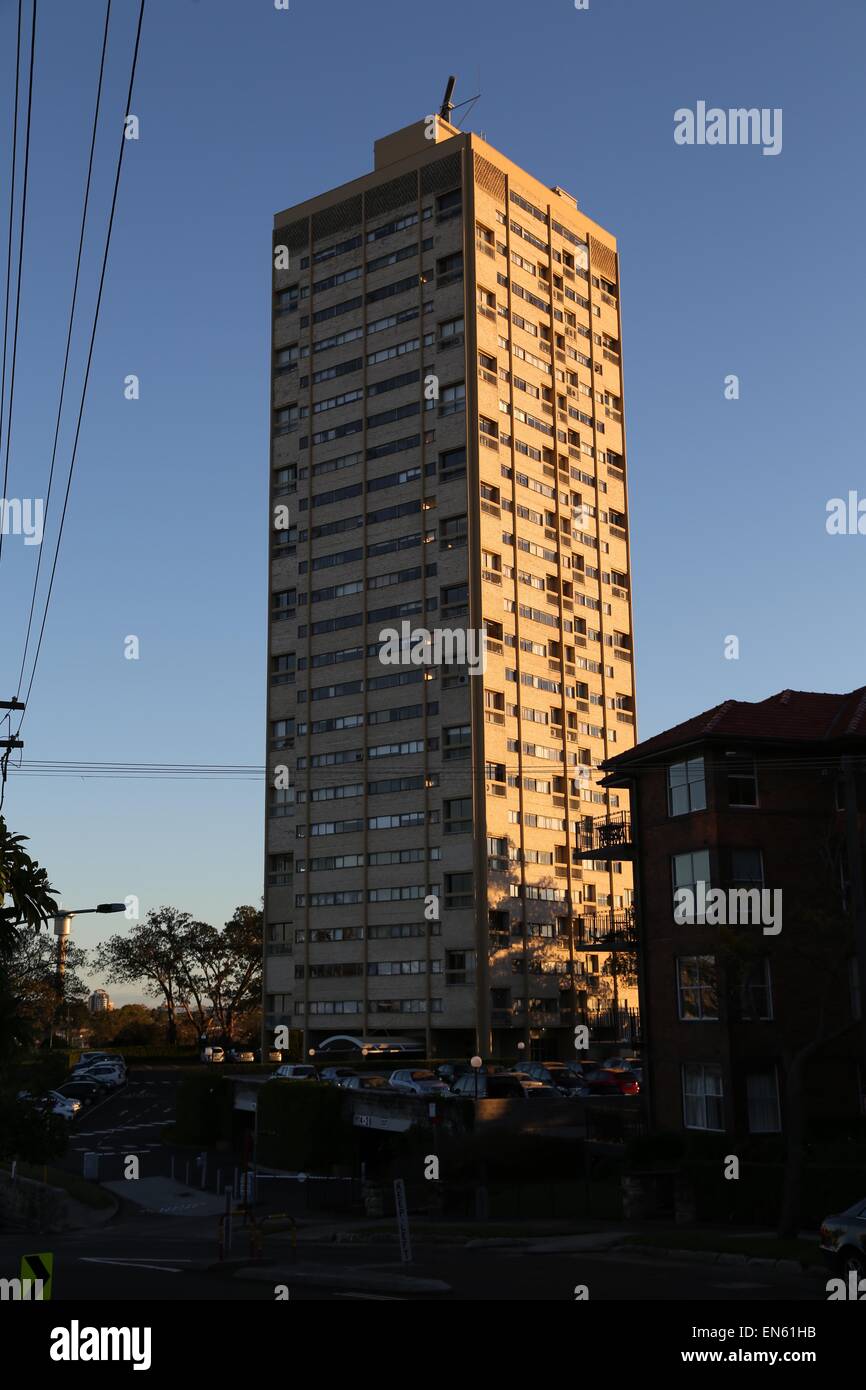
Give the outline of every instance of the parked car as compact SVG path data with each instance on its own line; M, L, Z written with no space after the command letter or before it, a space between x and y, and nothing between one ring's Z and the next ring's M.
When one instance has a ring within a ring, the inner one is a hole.
M263 1051L260 1049L256 1049L255 1056L257 1062L274 1063L282 1063L283 1057L282 1050L275 1048L270 1048Z
M552 1061L543 1063L535 1062L526 1062L519 1069L533 1079L553 1087L561 1094L570 1098L578 1093L584 1081L575 1069L561 1062Z
M75 1068L71 1074L71 1080L91 1080L99 1082L111 1088L119 1087L126 1084L126 1072L120 1068L106 1063L91 1066L83 1069Z
M555 1085L550 1082L536 1079L524 1072L516 1072L512 1074L519 1080L526 1098L545 1098L562 1099L563 1092Z
M73 1070L90 1070L99 1066L109 1066L126 1073L127 1069L125 1059L119 1054L104 1054L99 1056L87 1055L81 1058L75 1065Z
M83 1108L88 1108L103 1098L107 1092L107 1088L95 1081L77 1080L72 1080L65 1083L59 1088L60 1094L80 1101Z
M393 1090L387 1077L376 1074L355 1074L345 1079L341 1084L348 1090L365 1090L383 1092L389 1092Z
M38 1110L44 1113L50 1113L66 1120L71 1123L81 1108L80 1101L70 1097L66 1097L55 1091L50 1091L43 1095L36 1095L30 1092L23 1091L18 1093L18 1100L30 1103Z
M527 1091L519 1073L500 1071L496 1072L479 1069L478 1073L465 1074L459 1077L453 1087L453 1094L474 1099L526 1099Z
M255 1053L253 1049L242 1047L232 1047L228 1053L228 1059L230 1062L255 1063Z
M353 1069L347 1066L329 1066L319 1070L319 1080L326 1084L333 1085L341 1085L346 1081L357 1074Z
M642 1062L641 1058L634 1056L624 1056L618 1055L604 1060L600 1065L603 1069L621 1071L632 1070L641 1066Z
M614 1098L620 1096L637 1096L640 1091L640 1083L633 1073L629 1071L600 1068L585 1079L582 1089L584 1093L590 1096L609 1096Z
M824 1218L820 1228L820 1248L825 1260L837 1275L844 1276L852 1271L859 1278L866 1277L866 1200L860 1200L841 1213Z
M419 1095L440 1095L449 1093L449 1088L447 1084L436 1076L432 1070L407 1068L398 1070L391 1073L389 1080L392 1088L403 1093Z
M305 1064L290 1063L279 1066L273 1074L273 1079L314 1081L318 1080L317 1070L313 1065Z

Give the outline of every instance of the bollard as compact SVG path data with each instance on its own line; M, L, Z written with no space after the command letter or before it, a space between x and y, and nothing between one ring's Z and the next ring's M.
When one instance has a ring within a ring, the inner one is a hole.
M170 1177L173 1182L175 1178L175 1156L173 1153L170 1160Z
M186 1177L185 1181L187 1186L191 1185L190 1184L190 1161L188 1160L186 1164Z

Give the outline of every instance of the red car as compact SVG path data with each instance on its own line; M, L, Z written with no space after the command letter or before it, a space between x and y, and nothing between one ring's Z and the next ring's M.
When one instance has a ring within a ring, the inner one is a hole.
M590 1095L609 1096L637 1096L640 1092L640 1084L634 1072L605 1069L602 1068L590 1074L585 1080L584 1085Z

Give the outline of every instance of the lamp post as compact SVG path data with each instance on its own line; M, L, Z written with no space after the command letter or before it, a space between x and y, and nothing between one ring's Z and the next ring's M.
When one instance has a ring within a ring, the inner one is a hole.
M470 1060L470 1064L473 1069L475 1081L475 1099L477 1102L478 1096L478 1081L479 1071L482 1065L482 1058L477 1055L473 1055Z
M74 917L93 913L106 914L126 911L126 903L105 903L89 909L79 909L64 911L54 915L53 919L49 918L41 919L46 921L53 920L54 926L54 934L58 940L57 949L55 986L59 996L58 1013L64 1002L64 986L69 939ZM54 1020L52 1019L49 1041L49 1047L53 1047L54 1029Z
M518 1059L518 1067L522 1070L523 1055L524 1055L526 1045L524 1041L522 1040L517 1042Z

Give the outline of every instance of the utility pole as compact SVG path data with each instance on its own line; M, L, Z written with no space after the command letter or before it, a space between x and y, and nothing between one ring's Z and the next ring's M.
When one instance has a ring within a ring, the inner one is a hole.
M847 852L855 939L856 965L859 977L859 992L863 1066L866 1070L866 892L864 888L863 861L860 831L857 785L853 761L849 756L841 759L844 783Z
M6 749L7 753L19 748L23 748L23 741L11 737L7 739L0 739L0 749ZM9 701L0 701L0 710L15 711L25 711L25 704L17 699Z

